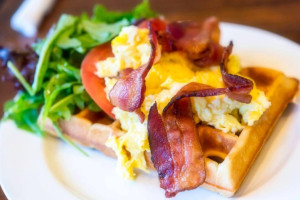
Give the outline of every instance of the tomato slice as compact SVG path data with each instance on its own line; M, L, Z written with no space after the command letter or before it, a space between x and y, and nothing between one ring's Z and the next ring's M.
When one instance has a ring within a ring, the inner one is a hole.
M112 114L112 110L114 106L110 103L106 97L106 92L104 91L105 87L105 82L103 78L98 77L95 73L97 71L96 66L96 62L106 59L108 57L112 57L113 55L110 43L106 43L95 47L86 55L81 65L81 74L83 85L85 88L87 92L99 107L112 118L115 119L115 117L113 113Z

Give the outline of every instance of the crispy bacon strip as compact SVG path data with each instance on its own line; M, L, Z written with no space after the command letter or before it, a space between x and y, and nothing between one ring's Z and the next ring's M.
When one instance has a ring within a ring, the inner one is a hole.
M157 39L153 29L151 21L148 22L149 30L149 39L151 47L151 52L149 60L147 64L143 65L135 70L127 71L117 82L112 89L109 94L110 101L113 105L118 107L123 110L127 111L132 112L139 108L144 100L145 84L145 78L157 58L155 58L157 46Z
M172 156L171 148L169 143L167 134L164 123L161 116L158 112L156 102L150 109L148 117L148 123L147 125L149 137L149 141L151 152L151 158L154 165L159 175L160 183L161 188L165 189L167 193L169 187L173 189L175 186L174 179L173 174L174 176L174 164Z
M175 96L172 97L172 98L165 108L164 107L163 113L166 113L170 106L172 106L175 102L180 100L186 97L200 97L215 96L228 93L230 91L226 88L215 88L208 85L198 83L194 82L191 82L180 89Z
M206 50L201 53L198 57L199 58L195 58L193 61L196 65L200 67L204 67L216 65L219 65L224 51L224 47L217 43L213 43L211 42L208 46Z
M180 100L186 97L200 97L215 96L225 94L231 98L233 98L238 101L246 103L249 103L251 100L251 95L243 92L248 91L248 86L243 86L243 85L235 87L236 86L231 86L223 88L215 88L208 85L203 84L194 82L191 82L180 89L175 96L172 97L170 101L164 109L162 113L166 113L170 106L172 106L175 102ZM249 95L250 97L250 101L249 101L248 97Z
M243 77L236 75L228 74L226 70L228 59L232 49L233 44L231 43L225 50L222 58L221 69L223 80L227 87L221 88L215 88L208 85L192 82L182 87L170 101L164 109L162 116L158 113L156 103L151 107L148 118L148 128L149 140L152 157L152 161L159 174L160 183L165 192L166 197L170 197L175 196L178 192L195 188L202 184L205 179L205 170L203 153L196 129L196 125L193 118L191 103L189 97L203 97L220 95L225 94L234 99L243 102L251 102L251 97L249 93L254 85L251 81Z
M151 22L152 27L153 31L158 32L156 33L161 32L162 32L166 30L167 22L165 20L158 18L154 18L150 19L144 20L140 23L135 25L138 26L140 28L148 28L149 26L149 22Z
M166 31L167 25L168 27L167 21L164 20L159 18L155 18L153 19L145 20L137 25L140 28L147 28L147 24L150 20L152 23L153 29L156 33L157 35L158 43L161 45L163 53L164 52L171 52L175 50L174 45L173 47L173 42L170 38Z
M214 65L219 64L221 60L224 48L219 44L220 35L219 24L219 20L215 17L211 17L206 19L202 25L194 22L189 21L175 22L167 24L167 22L161 19L157 18L145 20L137 25L141 28L146 28L149 21L151 21L153 26L154 31L157 33L158 41L161 46L163 52L170 52L178 50L186 52L190 58L194 61L196 65L202 67Z
M208 85L192 82L183 87L170 101L164 109L161 117L155 104L151 107L148 118L148 128L150 147L152 155L152 161L159 174L161 186L166 192L166 196L169 197L175 196L179 192L185 190L192 189L202 184L205 179L205 173L204 160L200 142L197 137L196 125L193 119L191 104L189 97L203 97L220 95L225 94L232 94L237 95L237 93L232 92L231 86L223 88L215 88ZM232 91L238 92L240 88L236 88ZM244 100L243 97L237 97L241 100Z
M173 197L179 192L196 188L204 182L205 178L205 173L204 156L197 133L196 125L193 118L190 99L186 98L175 102L166 112L162 117L158 112L156 104L153 105L150 110L148 120L148 126L149 140L153 163L159 174L160 183L162 188L165 189L165 193L166 197Z
M231 98L244 103L250 103L252 98L249 93L253 88L253 82L250 80L241 76L231 74L227 73L226 66L227 68L228 58L232 51L233 44L234 43L230 42L229 46L225 48L224 53L222 57L222 61L220 65L222 76L224 82L227 87L223 88L216 88L203 84L192 82L188 84L181 88L177 94L173 97L164 109L164 114L168 108L175 102L185 97L199 97L214 96L218 95L225 94Z
M229 55L230 55L232 51L233 45L232 41L231 41L228 47L225 48L223 56L220 64L221 72L224 84L228 87L229 92L226 94L231 98L244 103L250 103L252 98L250 94L249 95L250 92L253 88L253 82L250 80L241 76L231 74L227 73L227 66Z
M188 52L191 56L195 56L197 57L199 53L203 52L208 46L210 42L219 43L220 31L218 25L218 19L215 17L211 17L204 21L202 26L195 22L189 21L185 21L179 22L179 21L171 23L167 26L166 31L170 34L170 38L175 41L175 46L178 50L182 50Z
M195 64L201 67L214 65L220 63L222 57L223 51L223 47L219 43L220 36L219 23L218 19L215 17L211 17L204 21L202 26L197 23L189 21L178 22L174 22L169 24L166 29L167 34L167 38L172 41L172 43L176 50L180 50L186 52L191 59L194 60ZM166 42L166 39L162 40Z

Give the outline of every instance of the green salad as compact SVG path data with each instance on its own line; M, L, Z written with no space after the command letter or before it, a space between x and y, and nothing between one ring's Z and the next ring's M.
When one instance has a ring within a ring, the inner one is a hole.
M152 11L149 7L148 1L145 0L129 12L111 12L101 5L95 5L92 18L85 13L80 16L74 16L66 14L62 15L56 25L53 26L46 37L33 44L32 47L38 56L35 67L33 79L31 84L21 73L18 64L8 58L6 65L9 70L22 85L23 89L18 92L14 99L5 103L3 120L9 119L14 120L17 126L40 136L45 136L43 129L46 119L51 121L56 131L62 139L82 151L63 134L58 125L58 119L68 120L75 113L85 108L89 108L92 111L100 111L100 109L89 96L82 84L80 73L80 65L85 55L91 48L109 41L115 37L120 32L121 28L135 22L138 19L155 17L156 13Z

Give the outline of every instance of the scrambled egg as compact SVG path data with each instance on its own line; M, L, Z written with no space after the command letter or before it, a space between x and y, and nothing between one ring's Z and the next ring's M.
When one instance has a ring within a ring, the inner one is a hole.
M113 112L115 115L116 119L120 120L121 124L121 128L126 132L126 134L118 138L114 136L109 138L106 145L112 148L116 152L118 159L118 170L121 175L125 178L129 179L133 179L135 175L134 168L140 169L148 173L145 157L145 151L150 151L148 140L147 129L147 122L140 123L138 116L134 113L127 112L122 110L118 108L114 108Z
M141 123L136 113L124 111L116 107L112 110L116 118L121 122L121 128L127 133L120 137L111 136L107 141L106 145L112 148L116 153L118 157L119 170L124 178L134 179L134 167L147 172L145 156L145 152L150 151L147 133L147 117L151 106L156 102L160 113L174 95L186 84L192 82L196 82L209 85L215 87L224 87L222 78L219 66L204 68L198 68L189 60L183 52L163 53L160 60L157 64L153 65L146 78L146 87L145 98L141 108L146 117L145 121ZM194 114L194 118L197 123L201 121L225 132L233 134L242 130L245 125L251 126L262 114L270 105L270 103L263 92L255 88L250 93L252 96L252 101L248 104L241 103L231 99L224 95L209 97L195 97L191 98ZM97 63L97 76L105 78L106 88L107 95L118 79L114 78L120 70L130 67L134 69L148 62L151 50L148 38L148 29L140 29L134 26L124 27L117 38L112 40L112 49L115 56ZM235 56L231 56L228 64L229 72L236 75L240 70L239 59Z
M117 76L119 71L126 68L131 68L135 69L142 65L142 64L147 63L150 56L151 48L148 37L148 33L149 33L148 29L140 29L135 26L130 26L122 28L119 36L112 40L111 44L112 46L112 51L115 57L110 57L103 61L96 63L97 70L96 74L100 77L108 77Z

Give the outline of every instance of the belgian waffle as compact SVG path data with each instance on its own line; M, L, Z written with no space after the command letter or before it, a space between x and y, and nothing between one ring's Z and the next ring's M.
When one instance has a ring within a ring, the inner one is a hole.
M263 91L271 102L271 106L265 111L258 121L255 122L253 126L245 126L242 132L235 134L228 134L207 125L198 125L200 140L205 155L206 175L206 179L202 187L220 193L225 196L232 196L236 192L250 167L260 151L263 145L269 136L275 124L286 107L292 100L298 91L299 83L297 79L291 78L278 71L266 68L252 67L242 69L241 74L249 77L254 80L257 88ZM97 149L107 155L112 157L116 157L115 153L104 145L110 134L120 136L125 133L120 129L120 125L118 121L113 121L107 117L104 113L94 113L88 110L83 110L68 121L60 120L60 126L63 132L70 137L73 141L85 146ZM50 123L46 123L45 130L53 135L57 136ZM154 169L149 154L146 157L149 168Z

